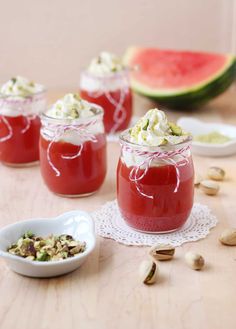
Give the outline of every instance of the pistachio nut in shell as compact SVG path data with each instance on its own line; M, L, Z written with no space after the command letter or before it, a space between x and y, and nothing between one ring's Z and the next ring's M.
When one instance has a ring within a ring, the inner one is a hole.
M198 187L203 179L202 176L197 173L195 173L194 180L194 186L197 187Z
M205 194L210 195L216 195L218 193L220 188L218 183L215 182L211 180L204 180L200 182L200 188Z
M213 166L208 168L207 175L210 179L218 181L222 181L223 180L225 176L225 172L222 168Z
M170 260L173 258L175 251L175 249L172 245L168 244L157 244L152 246L148 254L156 260L161 261Z
M145 260L141 262L139 269L139 274L141 279L143 283L149 285L155 283L157 279L158 268L156 263L151 260Z
M185 260L189 267L193 269L194 270L201 270L203 267L205 263L204 259L200 254L192 252L187 252L185 255Z
M220 236L220 238L219 239L222 244L230 246L236 246L236 228L227 228L229 229L225 229Z

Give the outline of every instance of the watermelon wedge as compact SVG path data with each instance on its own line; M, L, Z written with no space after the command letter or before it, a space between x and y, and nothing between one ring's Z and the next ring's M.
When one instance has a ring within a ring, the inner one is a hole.
M124 63L131 68L137 67L137 70L131 70L131 85L133 90L158 102L159 104L175 108L186 108L198 106L204 103L225 91L231 84L234 80L236 75L236 57L230 54L225 55L221 54L187 51L164 50L153 48L138 48L132 47L127 50L124 57Z

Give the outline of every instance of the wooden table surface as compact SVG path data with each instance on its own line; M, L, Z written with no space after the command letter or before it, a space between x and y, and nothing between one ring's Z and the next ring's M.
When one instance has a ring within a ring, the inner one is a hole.
M146 286L141 283L137 274L140 262L146 258L148 247L128 247L111 240L98 237L96 249L81 268L70 274L58 278L46 279L32 279L18 275L9 270L4 261L0 259L0 329L58 329L62 328L69 329L105 329L109 328L120 329L200 329L236 329L236 247L224 247L217 241L221 230L230 225L236 225L236 156L224 158L206 158L193 156L197 173L204 173L209 165L215 164L224 168L228 178L222 183L219 195L214 197L207 196L196 190L195 201L209 205L219 221L217 227L213 229L208 237L200 241L186 244L176 249L176 257L170 262L160 263L160 277L156 285ZM109 143L108 148L108 171L104 186L93 196L81 199L71 199L61 198L48 191L41 178L38 167L19 169L10 168L0 165L0 227L26 218L55 216L63 212L79 208L83 210L93 211L107 201L115 199L116 183L115 185L116 167L120 149L118 143ZM173 121L182 115L189 115L210 121L226 122L236 124L236 90L233 86L228 92L198 111L188 112L178 112L168 111L169 116ZM189 250L200 252L206 258L206 268L199 272L189 269L183 261L184 253ZM154 105L140 97L135 98L135 114L141 114ZM51 93L51 102L64 93Z

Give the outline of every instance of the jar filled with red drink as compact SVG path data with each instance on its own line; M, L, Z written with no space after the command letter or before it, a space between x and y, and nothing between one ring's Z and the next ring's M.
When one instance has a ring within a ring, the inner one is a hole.
M120 136L121 148L121 154L117 170L117 198L120 211L124 219L129 225L135 229L146 232L169 232L179 229L187 220L189 216L193 205L194 187L194 171L190 148L191 136L183 132L180 127L168 121L164 112L157 109L147 111L146 115L131 129L124 131Z
M103 109L95 104L82 100L78 94L66 94L64 98L59 100L41 117L42 123L40 142L40 164L42 176L46 184L51 191L62 196L73 197L90 195L99 189L105 179L106 171L106 139L103 122Z
M0 89L0 161L6 165L17 166L27 166L33 164L39 160L39 151L40 121L39 115L46 109L46 92L44 87L25 78L17 76L4 84Z
M122 63L120 59L116 56L107 52L102 52L97 58L93 59L87 70L82 72L80 78L80 93L82 98L99 105L104 108L104 119L105 131L108 133L114 133L126 129L129 125L132 115L132 95L129 80L129 73Z

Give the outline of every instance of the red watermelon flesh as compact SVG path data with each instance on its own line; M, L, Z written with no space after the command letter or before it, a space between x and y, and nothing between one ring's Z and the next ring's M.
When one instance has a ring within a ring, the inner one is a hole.
M202 53L198 52L184 51L177 51L153 49L145 49L141 51L138 51L133 55L129 64L131 66L138 66L138 70L132 74L134 79L138 78L138 82L154 89L182 89L189 88L209 80L209 78L215 75L225 67L226 61L226 56L221 54Z

